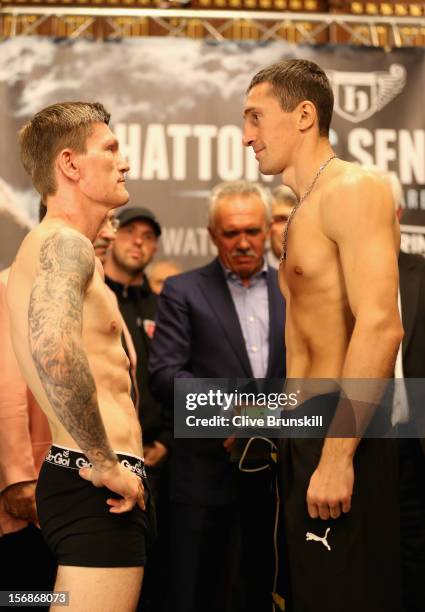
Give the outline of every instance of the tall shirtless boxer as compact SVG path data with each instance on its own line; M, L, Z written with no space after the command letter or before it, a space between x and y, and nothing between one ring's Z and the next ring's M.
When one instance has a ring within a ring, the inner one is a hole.
M149 515L145 511L141 430L130 396L129 364L121 343L121 319L115 302L108 293L101 275L101 265L95 258L92 242L109 211L126 203L129 197L125 184L125 174L129 168L119 151L117 140L108 126L110 117L101 104L76 102L52 105L36 114L20 131L21 159L47 207L47 217L23 241L9 275L8 296L14 347L24 378L49 420L53 444L40 473L36 494L38 515L44 536L57 558L59 566L55 589L69 591L71 610L125 611L134 609L138 598L146 559L145 544Z
M262 174L283 174L283 182L296 193L298 200L284 232L279 276L281 288L286 300L286 322L287 374L290 379L383 379L392 377L396 355L403 334L397 306L399 229L389 188L381 178L335 156L327 139L333 108L333 91L323 70L313 62L304 60L284 60L255 74L248 89L244 113L244 144L253 148ZM283 510L289 569L289 594L287 609L303 612L385 612L400 612L399 595L396 458L393 440L328 437L324 439L281 440L280 455L283 496ZM323 409L342 410L336 394L318 396L308 401L318 413Z

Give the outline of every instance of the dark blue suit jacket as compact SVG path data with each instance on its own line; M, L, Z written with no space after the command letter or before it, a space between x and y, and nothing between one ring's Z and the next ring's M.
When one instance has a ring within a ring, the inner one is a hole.
M399 257L400 289L404 335L402 346L404 378L425 378L425 259L420 255L405 253L400 250ZM425 423L422 393L416 393L410 399L414 412L413 416L419 427L419 431L424 431ZM420 438L421 444L425 454L425 438Z
M156 320L156 328L151 347L149 363L153 393L163 406L163 426L171 430L173 418L173 378L251 378L253 374L236 310L219 259L215 260L206 266L168 279L160 296ZM171 496L174 501L207 505L229 503L235 499L235 477L236 467L230 464L229 455L223 448L222 440L200 439L175 439L172 445L171 468ZM285 377L284 326L284 302L279 289L276 270L269 268L267 275L269 302L269 359L266 377L276 379Z

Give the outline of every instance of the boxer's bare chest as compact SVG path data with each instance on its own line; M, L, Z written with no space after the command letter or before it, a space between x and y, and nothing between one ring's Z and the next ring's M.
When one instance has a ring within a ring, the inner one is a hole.
M320 198L316 196L303 203L296 212L288 229L286 245L286 259L281 263L280 276L281 286L285 296L293 302L302 302L314 296L326 295L331 298L331 293L335 293L335 297L345 291L344 283L337 245L324 232L322 221L322 214Z

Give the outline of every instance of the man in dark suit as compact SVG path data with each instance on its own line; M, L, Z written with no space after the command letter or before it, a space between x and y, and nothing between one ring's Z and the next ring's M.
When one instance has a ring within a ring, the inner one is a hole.
M423 405L423 389L420 381L403 385L403 379L425 379L425 260L421 255L409 253L400 250L398 261L399 273L399 305L404 331L404 335L397 357L394 376L397 380L394 397L392 421L398 428L400 488L400 510L403 612L423 612L424 606L423 584L425 577L425 438L412 437L416 430L416 435L423 435L425 427L425 417ZM397 217L401 220L405 206L403 189L399 179L394 173L386 173L371 165L368 169L386 177L393 196Z
M283 378L285 373L284 338L284 304L278 287L277 274L264 260L264 248L270 225L269 193L258 184L238 181L218 185L211 193L209 215L209 233L218 250L218 257L206 266L167 280L159 300L156 328L151 350L150 363L153 390L165 408L164 416L169 428L173 427L173 382L175 378ZM174 439L171 455L172 536L167 608L177 612L233 612L262 611L270 608L272 581L272 513L271 470L243 475L232 458L232 440L204 439Z
M422 612L424 608L423 584L425 577L425 438L410 438L399 439L400 458L401 504L401 533L403 596L403 612ZM420 255L400 251L399 260L401 310L404 333L401 350L403 374L404 378L425 378L425 259ZM423 436L424 422L423 389L418 393L408 386L410 417L419 435ZM403 209L403 192L398 178L391 174L390 182L397 208L397 214L400 219ZM403 426L400 426L400 435L403 435Z
M404 331L404 336L402 344L403 366L405 378L425 378L425 258L420 255L400 251L399 260L400 287L402 316ZM425 440L420 441L425 452Z

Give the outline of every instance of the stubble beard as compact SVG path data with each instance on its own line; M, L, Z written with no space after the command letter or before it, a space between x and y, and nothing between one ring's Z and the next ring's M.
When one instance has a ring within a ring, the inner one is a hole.
M131 265L123 258L119 255L112 249L112 256L115 264L121 271L134 278L136 278L142 274L147 264L142 263Z

